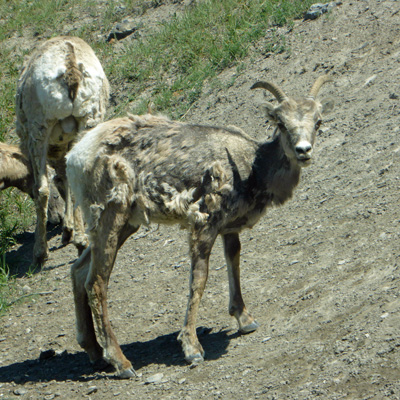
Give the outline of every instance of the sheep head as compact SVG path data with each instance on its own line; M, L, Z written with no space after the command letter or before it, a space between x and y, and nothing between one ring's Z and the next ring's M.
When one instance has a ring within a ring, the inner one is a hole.
M250 89L262 88L267 90L273 94L278 101L278 106L269 102L263 103L268 118L276 128L274 135L280 135L284 151L287 157L301 167L308 166L311 162L312 152L316 134L322 122L322 115L332 107L331 103L327 102L321 103L316 99L319 91L323 84L332 80L328 75L323 75L316 80L307 96L297 99L292 98L287 96L281 88L271 82L261 81L254 84Z

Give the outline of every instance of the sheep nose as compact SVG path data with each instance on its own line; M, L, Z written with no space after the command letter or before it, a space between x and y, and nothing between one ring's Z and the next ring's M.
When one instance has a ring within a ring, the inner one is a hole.
M312 149L312 145L307 141L300 141L295 147L296 153L299 155L297 156L308 158L311 156Z

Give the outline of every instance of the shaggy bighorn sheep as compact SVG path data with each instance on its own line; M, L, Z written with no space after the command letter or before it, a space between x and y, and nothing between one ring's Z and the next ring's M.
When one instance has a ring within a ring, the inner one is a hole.
M31 166L29 162L18 146L8 144L4 143L0 143L0 191L11 187L15 187L29 195L31 197L33 197L33 175ZM48 173L50 177L49 182L50 182L49 187L50 192L47 216L49 221L55 225L59 224L63 221L64 215L65 204L62 197L63 193L60 194L55 183L56 179L54 171L51 169Z
M87 240L83 232L82 222L78 211L74 213L65 173L65 156L80 131L93 127L104 119L109 93L109 84L99 61L90 46L80 38L72 37L57 37L40 44L30 57L19 78L16 97L17 133L21 140L21 148L31 164L34 179L33 192L37 215L33 262L40 265L45 261L48 255L48 249L46 237L46 213L49 195L49 189L47 173L47 163L54 168L65 190L66 204L63 238L63 243L68 243L72 235L74 223L76 229L73 241L80 251L87 246Z
M72 267L72 276L77 324L78 343L87 351L92 363L104 362L111 363L120 377L131 377L134 373L133 367L123 354L110 325L107 308L107 287L117 252L126 239L142 225L151 222L171 224L176 223L188 229L191 259L191 270L189 300L184 326L178 337L187 361L194 364L203 360L204 351L196 335L196 317L208 274L209 256L217 235L222 235L228 271L230 294L229 313L237 319L240 332L247 333L256 330L259 325L247 310L241 295L239 262L240 252L239 232L245 228L251 228L271 205L280 205L290 198L299 180L301 167L310 165L315 135L320 125L324 107L316 98L319 89L329 79L325 76L317 79L307 97L297 100L287 97L283 91L272 83L258 82L252 88L264 88L271 92L280 103L276 106L266 103L267 114L277 125L271 141L259 143L237 128L223 128L195 125L171 121L166 118L149 115L120 118L103 123L86 133L67 155L67 176L77 201L82 208L89 229L90 245Z
M9 187L16 187L32 197L32 171L29 162L22 152L20 148L17 146L4 143L0 143L0 190L3 190Z

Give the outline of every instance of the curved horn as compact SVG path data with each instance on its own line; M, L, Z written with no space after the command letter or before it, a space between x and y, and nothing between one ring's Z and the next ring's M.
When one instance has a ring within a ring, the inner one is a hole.
M251 90L258 88L263 88L271 92L276 98L279 102L280 103L288 98L281 88L272 83L264 81L259 81L254 84L251 88Z
M309 93L309 98L315 99L322 85L333 80L332 79L329 75L323 75L319 77L318 77L314 84L313 85Z

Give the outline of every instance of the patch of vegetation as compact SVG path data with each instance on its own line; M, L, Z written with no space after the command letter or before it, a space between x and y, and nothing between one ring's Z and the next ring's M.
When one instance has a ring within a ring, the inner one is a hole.
M115 83L124 82L128 84L130 94L123 105L123 110L117 109L115 113L124 112L130 103L136 104L132 111L138 114L145 111L150 100L158 110L163 111L175 118L181 118L186 111L200 96L204 82L213 78L224 69L236 65L247 55L253 43L263 37L268 28L291 24L294 18L301 16L311 1L269 1L255 0L249 1L221 0L200 2L182 15L177 15L161 27L159 31L144 40L137 40L125 48L124 54L117 57L107 57L106 72ZM268 43L266 51L281 52L285 50L285 42L283 37L275 35L272 43ZM146 93L141 102L136 101L142 92ZM151 86L151 91L146 90Z
M117 104L110 112L111 117L123 114L127 111L138 113L146 112L149 101L153 103L156 110L170 115L174 118L182 118L190 107L200 96L205 82L217 82L216 77L224 68L235 67L239 70L245 67L243 60L249 53L253 43L264 37L266 30L293 23L293 19L301 16L313 1L289 0L204 0L186 8L185 12L175 16L160 25L158 30L141 38L125 42L122 50L117 53L114 45L106 42L105 38L114 23L130 16L140 15L150 8L162 5L164 0L121 0L117 3L94 0L13 0L0 0L0 93L0 141L17 142L14 130L15 114L14 101L16 84L23 58L31 49L21 49L17 47L18 37L44 37L66 34L80 36L94 47L114 88L124 88L123 95L116 95ZM15 235L33 225L35 217L32 201L24 195L13 189L0 193L0 305L8 303L4 299L10 294L5 289L10 276L7 266L5 254L13 243ZM281 52L287 50L284 36L276 34L266 46L265 52Z

